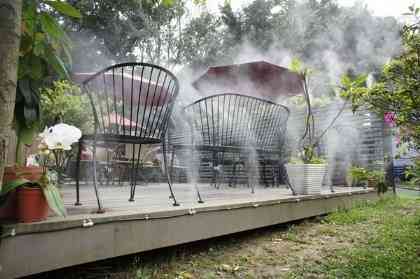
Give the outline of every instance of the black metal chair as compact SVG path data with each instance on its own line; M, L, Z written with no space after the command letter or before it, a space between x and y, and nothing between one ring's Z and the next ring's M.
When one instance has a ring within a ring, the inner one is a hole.
M98 212L104 212L97 185L98 180L97 169L97 146L106 147L116 143L125 144L132 144L130 175L129 179L130 185L130 194L129 201L134 201L140 157L142 145L149 144L162 144L163 159L171 197L174 205L178 205L172 188L166 153L167 149L165 137L169 120L179 89L178 79L169 71L159 66L146 63L123 63L108 67L89 77L82 83L82 89L89 97L94 116L94 130L92 134L84 135L80 140L76 168L76 194L77 198L76 205L80 204L79 183L81 146L85 142L91 142L93 146L93 184L98 205Z
M275 162L276 166L273 166L273 176L276 168L283 169L282 150L286 131L289 112L288 108L270 101L250 96L231 93L215 95L203 98L184 108L184 111L190 125L190 135L192 139L190 143L183 143L179 138L179 134L172 137L177 138L177 142L172 141L173 151L189 148L194 152L200 152L200 160L210 161L213 174L213 184L218 187L218 178L225 179L224 168L230 163L233 167L229 180L229 185L234 186L237 181L237 168L241 165L247 165L245 158L252 159L255 164L260 163L263 168L262 174L264 183L267 183L265 168L270 163ZM198 201L203 201L197 187ZM251 184L252 192L254 192L254 184ZM244 168L249 174L249 167ZM248 174L248 185L250 184Z

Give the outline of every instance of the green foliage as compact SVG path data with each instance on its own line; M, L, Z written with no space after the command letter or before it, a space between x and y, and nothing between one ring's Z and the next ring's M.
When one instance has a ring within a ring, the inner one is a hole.
M144 61L159 64L169 63L176 59L179 54L180 39L179 34L181 26L181 18L185 13L185 1L177 0L123 0L119 1L109 0L98 1L93 5L91 0L75 0L71 2L83 13L83 17L80 21L64 20L64 26L71 30L70 35L74 41L73 55L80 71L89 71L109 65L110 59L117 61Z
M410 13L415 19L413 24L404 26L402 33L402 37L404 49L403 53L386 64L380 73L378 82L368 89L363 88L362 84L356 84L356 90L348 92L347 97L350 98L355 109L362 104L367 106L370 109L380 114L391 112L396 114L396 122L404 136L402 140L412 140L420 149L420 90L420 80L418 74L420 71L420 20L417 9L411 6Z
M1 195L5 195L15 190L19 187L27 185L30 185L32 182L28 180L23 178L18 178L20 179L13 180L8 182L3 185L2 186L1 191Z
M325 221L337 225L354 225L360 223L366 224L369 228L370 233L366 240L356 243L355 247L349 249L345 248L339 250L331 257L327 257L320 262L309 266L305 266L305 276L329 278L417 278L420 271L420 262L418 256L418 243L420 243L420 212L418 208L418 200L407 200L396 198L385 198L378 201L361 204L349 210L341 210L328 216ZM301 278L302 270L293 273L293 278ZM415 210L417 204L417 211L409 212L403 209L411 207Z
M181 55L178 62L187 63L195 67L199 67L205 65L211 65L216 63L220 57L224 57L223 50L220 46L220 42L223 40L223 36L218 31L221 27L221 21L216 18L210 13L203 13L200 17L192 19L190 23L185 27L183 39L180 45L180 51ZM230 58L226 58L228 62Z
M22 29L19 60L18 82L17 87L15 109L15 128L18 139L16 154L17 162L21 165L23 159L20 154L22 144L26 144L30 143L35 134L39 129L40 109L39 105L40 101L39 93L41 88L45 86L58 75L61 78L68 78L68 68L71 62L70 50L71 44L69 39L57 20L53 15L56 12L75 18L80 18L80 13L70 5L64 2L57 1L27 0L23 2L22 19Z
M367 76L363 74L353 77L347 74L341 77L340 93L339 93L341 97L347 100L351 101L353 113L364 103L361 100L365 97L368 92L366 85Z
M67 215L66 210L64 206L64 202L61 196L61 194L57 187L53 182L53 181L49 175L45 175L41 178L40 185L42 190L45 198L48 204L50 209L59 216L63 217Z
M71 17L77 18L81 18L82 17L79 11L69 4L65 2L57 1L44 1L44 3L52 7L57 11L64 15Z
M326 162L327 161L323 158L315 156L314 156L309 160L304 161L302 158L300 158L292 157L289 161L290 164L325 164Z
M91 108L88 97L86 95L82 95L79 87L67 81L63 80L61 81L54 81L52 87L42 89L41 94L41 127L51 126L59 122L63 122L67 124L75 126L79 128L85 133L91 130L91 122L93 124Z
M388 189L388 185L385 181L385 175L384 171L379 170L376 170L368 172L368 181L370 181L373 187L374 186L377 190L378 194L382 194L386 192Z
M409 183L414 186L420 186L420 158L416 158L416 160L414 160L414 165L409 166L407 170L405 172L405 176L409 179Z
M367 181L369 177L368 171L364 168L362 167L352 166L349 171L352 179L353 179L355 185L365 182L367 182Z

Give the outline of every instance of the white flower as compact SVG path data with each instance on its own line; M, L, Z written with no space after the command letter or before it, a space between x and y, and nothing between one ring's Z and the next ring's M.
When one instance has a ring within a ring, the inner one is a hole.
M71 144L75 143L80 139L82 135L80 130L76 127L62 123L53 126L49 128L47 126L44 131L39 135L44 143L48 146L48 149L52 150L56 149L69 150L71 149Z
M26 161L26 166L39 166L39 163L35 154L31 154L33 155L29 155Z

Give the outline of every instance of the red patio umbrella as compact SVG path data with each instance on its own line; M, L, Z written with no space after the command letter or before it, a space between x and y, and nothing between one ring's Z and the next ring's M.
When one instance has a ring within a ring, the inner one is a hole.
M109 116L109 120L107 117L105 120L105 125L107 126L110 124L114 124L127 127L137 127L141 126L127 118L123 117L119 114L115 113L111 113Z
M140 98L140 103L144 105L144 104L156 106L161 106L165 104L169 101L170 97L167 91L168 83L164 84L165 88L161 85L147 79L142 80L140 76L136 76L132 77L132 75L127 73L123 74L119 73L114 73L114 77L111 72L107 72L97 78L97 82L93 82L91 85L102 91L106 90L108 94L113 94L114 87L116 96L121 99L124 97L125 103L131 103L131 91L133 87L133 102L138 102ZM80 85L81 83L96 73L74 73L72 76L72 80ZM146 94L148 90L150 94Z
M303 92L302 76L283 67L263 61L257 61L248 63L211 67L192 84L202 95L211 95L228 92L237 93L259 97L271 100L274 100L281 96L292 96L304 93Z

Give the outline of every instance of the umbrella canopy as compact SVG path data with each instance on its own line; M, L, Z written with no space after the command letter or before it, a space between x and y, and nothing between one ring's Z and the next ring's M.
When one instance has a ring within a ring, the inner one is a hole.
M248 63L211 67L192 84L202 95L210 95L229 92L237 92L242 94L266 98L264 99L274 100L281 96L292 96L304 93L303 92L302 76L283 67L263 61L257 61Z
M137 127L141 126L127 118L123 117L119 114L115 113L111 113L109 116L109 120L107 117L104 121L105 121L105 125L107 126L110 124L118 125L128 127Z
M145 79L142 80L140 76L133 76L127 73L123 74L119 73L106 72L94 80L90 82L90 89L93 90L105 91L100 94L110 94L112 97L115 91L115 96L121 100L124 99L124 103L135 103L139 101L142 105L162 106L163 105L170 101L170 94L168 94L168 81L164 84L156 84L156 82ZM72 80L77 83L81 84L96 73L74 73L72 76ZM133 98L131 101L131 93L133 90ZM170 88L169 89L172 89L173 83Z

